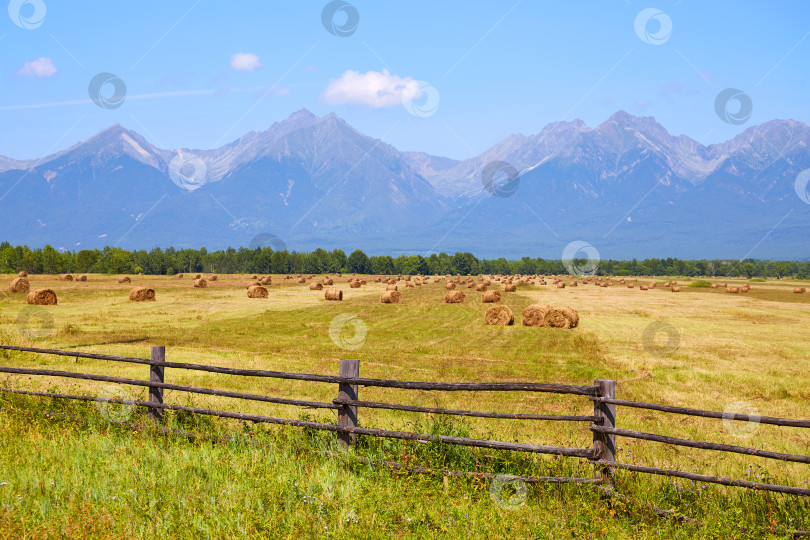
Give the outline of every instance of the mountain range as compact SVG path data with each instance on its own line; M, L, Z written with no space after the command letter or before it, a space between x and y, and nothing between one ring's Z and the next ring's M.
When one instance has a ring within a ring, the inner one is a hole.
M800 173L810 167L810 127L796 120L775 120L751 127L729 141L706 146L684 135L673 136L652 117L636 117L621 110L593 129L580 120L551 123L535 135L512 134L478 156L461 161L420 152L404 152L358 131L334 113L320 117L302 109L264 131L250 133L217 149L159 149L135 132L117 124L65 150L42 158L22 161L0 156L0 241L75 250L115 245L130 249L160 246L217 248L261 245L303 251L318 247L392 254L469 251L486 258L534 256L559 259L571 241L590 243L603 258L664 257L805 259L810 251L810 206L805 186L795 187Z

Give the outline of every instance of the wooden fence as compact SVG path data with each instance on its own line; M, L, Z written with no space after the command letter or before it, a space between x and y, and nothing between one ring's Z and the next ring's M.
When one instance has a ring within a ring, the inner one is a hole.
M583 458L594 464L599 474L592 478L546 477L532 480L562 483L612 482L615 471L619 469L737 487L810 497L810 489L727 478L618 462L616 458L618 436L699 449L741 454L789 462L810 464L810 457L709 442L703 442L617 428L617 407L629 407L674 414L743 422L756 421L763 424L810 429L810 421L727 413L616 399L614 380L598 379L591 385L571 385L516 382L486 383L417 382L396 380L360 378L358 360L341 360L339 376L239 369L166 361L165 347L152 347L150 359L0 345L0 349L33 353L149 365L149 379L143 380L74 372L0 366L0 373L70 378L144 387L149 388L148 401L113 399L107 401L145 407L152 422L160 422L165 409L261 423L279 424L335 432L343 445L350 446L361 435L428 442L439 441L448 444ZM407 432L363 427L358 426L358 411L362 407L419 413L536 421L587 422L593 437L592 448L575 448ZM360 400L359 386L432 391L537 392L585 396L593 402L593 415L524 414L435 408ZM331 403L292 399L165 383L165 368L190 370L249 377L260 377L337 384L337 396ZM331 409L337 412L336 424L223 411L164 403L163 391L167 389L199 394L311 408ZM3 387L2 392L89 401L97 401L98 397L38 392Z

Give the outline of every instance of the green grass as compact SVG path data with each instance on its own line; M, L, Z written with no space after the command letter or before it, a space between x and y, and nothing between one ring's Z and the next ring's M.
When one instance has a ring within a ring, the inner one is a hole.
M688 285L688 287L693 288L710 288L712 283L710 281L702 280L696 280L698 281L694 281Z
M643 504L608 498L586 487L574 485L528 485L524 495L508 486L498 494L489 480L445 477L398 471L360 459L387 460L428 467L491 471L497 473L589 475L590 465L553 457L517 455L442 445L363 438L352 452L342 451L331 434L294 429L232 424L190 415L168 414L165 425L233 439L225 442L161 434L107 422L92 405L5 395L0 398L0 426L4 440L0 453L0 505L1 538L239 537L256 538L484 538L501 536L505 530L514 538L743 538L771 536L752 532L773 523L807 528L810 505L800 499L619 473L617 491L665 509L678 509L705 522L696 526L658 517ZM468 435L470 429L462 422L428 419L417 428L434 434ZM140 412L132 419L138 424L148 424Z

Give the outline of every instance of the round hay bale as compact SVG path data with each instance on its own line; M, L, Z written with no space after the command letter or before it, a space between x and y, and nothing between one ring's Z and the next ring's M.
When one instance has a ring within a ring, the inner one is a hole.
M127 276L124 276L120 278L119 277L118 282L120 284L126 284L131 283L131 278Z
M465 296L463 292L457 290L453 290L446 293L445 298L445 303L465 303Z
M139 302L148 301L155 301L155 291L152 289L144 287L136 287L131 289L129 296L129 300Z
M516 292L517 288L517 286L512 284L509 284L504 286L504 291L507 292Z
M402 299L402 294L395 290L385 290L381 295L380 299L381 303L387 304L396 303L401 303Z
M268 298L268 290L264 287L260 285L253 285L247 289L247 294L248 298L253 298L264 299Z
M410 281L406 281L406 288L412 288L414 287L414 283Z
M488 308L484 316L485 323L488 325L513 325L514 321L514 315L512 311L508 306L502 305L496 305Z
M740 292L740 288L738 287L731 286L726 288L726 292L734 294L736 294Z
M478 292L482 292L487 291L487 285L483 283L479 284L475 284L474 286L474 290Z
M179 279L183 279L184 275L185 274L179 273L177 275L176 273L176 278Z
M360 280L360 284L362 285L366 285L367 283L367 281L365 280Z
M807 290L803 287L797 287L793 289L793 293L805 293L806 291Z
M85 275L80 275L76 280L76 281L81 282L87 282L87 276Z
M252 277L251 275L251 279L256 280L258 279L258 276L257 275L253 275Z
M743 293L751 292L750 291L750 286L749 284L745 284L740 288L740 292Z
M34 305L57 305L57 297L55 292L50 289L38 289L28 293L27 298L27 303Z
M335 301L342 301L343 297L342 289L334 288L329 288L325 290L325 296L324 294L326 300Z
M680 287L678 286L672 286L671 288L671 292L676 293L680 292Z
M8 289L10 293L28 293L30 290L30 284L28 280L24 277L19 277L12 280L9 285Z
M500 302L501 298L501 293L498 291L486 291L482 293L482 303L495 303Z
M333 285L334 283L334 281L333 280L329 278L325 278L323 281L323 284L329 286Z
M272 283L272 278L271 276L267 276L259 279L259 283L262 285L271 285Z
M193 285L196 288L207 288L208 285L206 280L201 278L199 279L194 280Z
M23 278L28 277L28 273L25 271L20 271L17 276Z
M718 284L714 283L713 282L710 286L711 289L716 289L718 288Z
M298 278L298 283L302 284L305 283L306 283L306 279L302 277Z
M634 284L632 283L628 283L627 286L627 288L632 288L630 289L634 288Z
M351 281L349 284L350 288L360 288L361 286L361 285L360 281L358 281L354 280L356 281Z
M320 283L316 283L314 282L309 285L309 289L312 290L321 290L323 289L323 285Z
M452 282L449 282L445 284L445 289L449 290L453 290L456 288L456 284Z
M194 280L198 280L201 279L201 275L200 274L196 274L193 278Z
M527 306L522 313L522 324L525 326L533 326L538 327L543 326L543 321L545 316L551 308L551 306L547 304L537 303Z
M397 285L393 284L388 284L386 287L386 291L397 291Z
M544 317L542 326L552 328L559 328L568 329L578 327L579 318L578 313L572 308L565 306L561 307L551 308Z
M564 289L565 287L565 283L561 282L559 283L557 283L556 288L560 289Z
M210 275L209 281L216 281L218 280L218 276L216 275L212 275L211 277Z
M59 277L59 279L60 281L71 282L74 280L73 276L69 274L64 274Z
M648 286L642 285L638 288L643 291L644 291L648 290Z

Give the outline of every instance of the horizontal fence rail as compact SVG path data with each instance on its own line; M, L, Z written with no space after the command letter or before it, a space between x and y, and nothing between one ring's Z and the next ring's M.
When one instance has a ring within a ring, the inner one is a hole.
M591 400L596 402L664 412L678 414L701 417L721 419L750 422L781 426L810 428L810 420L803 420L779 418L763 416L721 412L679 407L657 404L601 397L592 397Z
M735 487L742 487L757 490L776 492L805 496L810 496L810 489L746 481L705 475L674 470L628 464L611 461L598 461L605 465L630 471L657 475L661 475L682 478L701 482L718 484Z
M590 429L597 432L644 440L659 442L672 445L742 454L779 460L803 463L810 463L810 456L804 456L767 451L745 447L715 443L697 441L623 429L609 428L591 424Z
M383 387L418 390L449 391L520 391L583 395L587 396L596 395L597 387L593 385L572 385L514 382L490 383L470 383L424 382L333 376L282 372L276 371L239 369L186 363L163 362L131 357L121 357L64 351L18 347L0 345L0 349L106 360L137 363L157 366L243 376L250 376L297 380L338 384L347 384L374 387Z
M439 442L445 444L563 456L586 459L596 466L597 478L589 479L547 477L548 482L614 482L614 471L619 470L675 477L701 482L810 497L810 489L741 480L618 462L616 458L617 438L624 437L676 446L732 453L810 465L810 457L711 442L699 441L619 428L616 424L618 407L627 407L700 417L804 428L810 427L810 421L704 410L620 399L615 398L615 381L597 378L592 385L549 384L524 382L426 382L365 378L359 377L359 360L341 360L339 376L234 368L166 361L164 347L152 347L150 359L144 358L0 345L0 350L4 350L137 364L150 366L147 380L56 370L0 366L0 373L56 377L114 383L149 388L149 401L108 399L102 401L146 408L150 419L159 424L164 410L179 411L258 423L267 423L334 432L345 447L354 444L358 435L418 441L424 443ZM358 426L358 409L364 408L420 413L509 420L587 422L593 437L592 448L576 448L389 430ZM406 390L465 392L491 391L500 392L538 392L584 396L593 401L593 415L542 414L533 412L517 413L439 408L362 400L358 396L359 387L396 388ZM338 385L337 397L330 403L277 397L168 383L164 381L166 368L180 369L247 377L259 377L333 384ZM190 393L309 408L335 410L338 414L336 424L163 403L164 389ZM1 392L84 401L100 401L97 397L0 388ZM480 475L487 478L490 473L465 473L459 475Z
M335 404L273 397L197 387L117 377L61 371L24 368L12 368L0 366L0 373L38 375L116 383L126 385L182 391L192 393L209 395L221 397L230 397L248 400L291 405L312 408L341 409L340 405Z
M461 410L404 405L385 403L351 400L334 399L333 403L339 405L350 405L360 407L437 414L488 418L507 419L540 420L563 421L586 421L593 422L598 419L594 416L551 415L537 414L505 413Z

